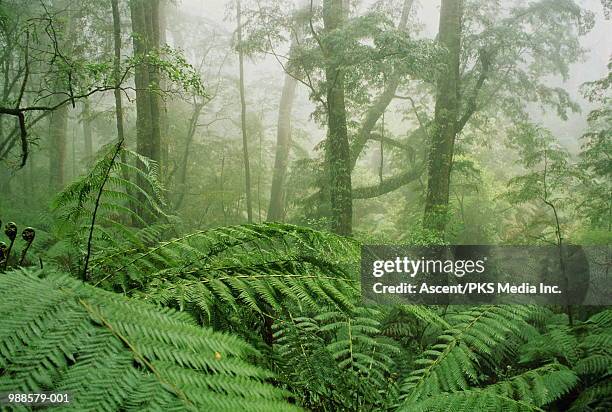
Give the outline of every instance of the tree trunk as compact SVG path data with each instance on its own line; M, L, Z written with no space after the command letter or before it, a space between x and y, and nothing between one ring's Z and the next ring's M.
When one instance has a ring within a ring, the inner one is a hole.
M331 228L335 233L343 235L350 235L352 231L352 193L350 152L348 138L345 102L344 70L337 64L337 59L342 53L337 44L327 40L324 45L326 85L328 128L327 141L325 145L325 163L328 178L331 208ZM329 33L340 28L346 19L346 11L343 0L323 0L323 15L325 32Z
M187 190L187 173L189 160L189 156L194 136L197 129L197 125L200 115L205 103L195 102L193 112L190 120L186 138L185 141L185 146L182 158L179 167L180 167L179 178L179 194L176 202L174 206L176 210L180 209L183 203Z
M66 138L68 122L68 105L63 105L50 113L49 128L50 143L49 156L49 182L51 190L59 190L64 186L65 172L66 148Z
M440 234L444 232L448 218L449 190L454 148L455 137L457 132L457 121L459 113L459 98L461 35L463 4L462 0L442 0L439 31L439 43L448 50L445 68L438 79L434 123L434 129L432 134L428 164L428 181L424 219L424 227Z
M117 135L119 141L124 141L124 129L122 103L122 97L120 87L120 78L121 44L121 22L118 4L118 0L111 0L113 20L113 32L114 54L114 64L113 66L115 87L114 91L115 105L115 111Z
M149 102L151 109L151 115L152 119L151 126L151 133L152 147L151 158L160 164L159 170L162 171L161 144L161 109L162 105L161 98L159 94L161 77L159 67L154 64L148 64L150 87L148 91L149 95ZM147 24L147 36L150 46L150 51L155 51L159 52L160 40L160 29L159 6L160 0L148 0L144 8Z
M244 75L242 41L241 12L241 5L240 0L237 0L237 38L238 46L239 68L239 84L240 92L241 114L241 124L243 143L243 155L245 175L245 187L247 210L247 219L250 224L252 221L252 207L251 186L250 167L248 149L248 142L246 124L246 105L245 98Z
M153 28L158 26L158 13L155 12L158 0L145 1L141 0L131 0L130 4L133 38L134 54L142 60L136 65L135 72L137 127L137 152L158 162L160 161L160 137L158 97L151 89L157 87L159 79L157 69L147 62L147 54L159 45L154 42L159 39L158 29Z
M91 111L89 99L85 98L83 101L83 103L81 115L81 119L83 128L84 144L84 159L88 162L92 159L93 153L93 142L91 122Z
M49 135L50 139L49 162L49 187L53 190L60 190L65 185L65 168L67 144L68 114L68 105L66 104L52 111L49 116ZM66 25L67 31L65 39L58 45L66 52L71 52L75 27L71 13L67 15ZM66 87L59 76L55 82L55 92L64 92ZM65 96L61 94L51 97L52 104L56 104L63 100ZM54 5L59 9L64 6L64 3Z
M161 156L161 162L164 168L159 170L164 171L165 182L167 182L169 178L169 168L170 144L168 112L168 108L164 99L159 98L160 124ZM159 0L159 39L158 43L161 47L167 44L167 38L166 34L167 26L167 15L169 4L167 0ZM167 81L166 77L160 74L159 82L162 90L166 90Z
M271 194L267 218L268 221L283 221L285 209L284 196L285 184L288 166L289 155L292 141L291 132L291 116L297 83L297 80L285 73L285 78L279 105L279 109L277 127L277 139L275 161L272 180Z

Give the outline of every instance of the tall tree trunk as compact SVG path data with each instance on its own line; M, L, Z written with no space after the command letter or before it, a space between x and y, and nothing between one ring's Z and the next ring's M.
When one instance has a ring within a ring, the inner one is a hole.
M159 0L130 0L130 4L133 38L134 52L141 60L135 69L135 73L137 124L137 152L159 162L160 158L160 145L159 108L158 97L152 89L157 88L159 80L158 70L148 63L146 55L158 46L159 35L157 6Z
M84 144L84 157L86 161L91 161L93 154L93 142L91 122L91 109L89 100L90 99L86 98L83 100L83 104L81 114L81 119L83 128Z
M148 64L150 87L148 91L149 95L149 102L151 109L151 115L152 119L151 128L152 149L151 158L158 162L162 167L161 148L161 109L162 105L161 98L159 94L161 77L159 67L154 64ZM148 0L144 6L147 25L147 38L149 42L150 50L159 52L160 40L160 25L159 8L160 0Z
M241 4L240 0L237 0L237 38L238 46L239 68L239 82L241 111L241 124L243 143L243 154L245 177L245 186L247 213L248 222L252 223L252 208L251 185L250 167L248 149L248 143L246 123L246 105L245 98L244 75L243 53L242 46L241 8Z
M179 178L179 188L178 186L179 194L174 206L176 210L179 210L183 203L187 190L187 173L189 160L189 156L194 136L197 129L197 125L200 114L205 104L201 102L196 102L193 107L194 107L192 115L190 119L187 134L185 141L185 146L179 167L180 167Z
M284 198L285 184L287 172L290 149L292 140L291 133L291 116L297 83L297 80L286 73L279 105L277 128L277 137L275 161L272 180L271 194L267 218L268 221L282 221L284 218L285 205Z
M424 227L443 235L448 217L449 191L455 140L457 129L457 122L459 114L459 98L461 35L463 6L463 0L442 0L440 15L439 34L439 41L448 51L445 68L438 79L434 123L434 129L432 134L428 164L428 181L424 219Z
M49 162L49 187L53 190L59 190L64 186L65 180L65 168L67 144L68 114L68 105L64 104L50 113L49 118L49 135L50 139ZM74 16L70 13L66 16L66 36L59 45L64 51L70 53L72 49L75 26L73 20ZM55 92L64 92L66 87L62 79L58 77L55 82ZM59 103L65 96L60 94L51 97L53 105ZM66 5L62 2L53 5L59 10Z
M114 81L116 86L114 90L116 126L117 130L117 136L119 141L124 141L124 129L122 103L122 97L120 87L120 73L121 51L121 19L118 4L118 0L111 0L113 23L114 62L113 67ZM123 161L126 160L122 158Z
M344 71L338 64L336 59L343 53L339 46L330 41L325 41L323 51L326 61L325 75L326 79L328 130L327 141L325 145L325 163L328 178L331 208L331 225L334 232L343 235L350 235L352 231L352 193L350 152L348 138L345 99ZM323 0L323 15L325 31L329 33L340 28L345 21L347 11L342 0Z
M68 106L65 104L55 110L50 114L49 127L50 144L49 157L49 187L53 190L59 190L64 186L65 176L66 145L66 138L68 122Z
M169 130L168 112L166 103L163 99L159 99L160 123L161 156L161 162L164 168L159 170L163 170L165 178L164 182L167 182L169 177L169 163L170 149L169 145L170 141ZM167 16L169 5L168 0L159 0L159 39L158 44L163 47L167 42L166 29L167 31ZM161 73L159 80L161 89L166 89L167 79Z
M136 90L136 151L140 154L151 157L152 152L151 112L149 101L149 94L147 89L149 85L149 73L145 57L148 51L146 35L146 21L143 0L130 0L131 22L132 26L134 55L139 57L142 60L136 65L134 78Z
M151 64L148 55L159 47L159 0L130 0L130 7L132 26L134 53L140 60L135 69L136 102L137 116L136 149L138 153L147 157L161 165L160 104L160 98L157 92L159 88L159 70L155 64ZM144 178L139 176L137 180L138 185L146 190L151 190ZM148 217L142 208L137 207L138 213L143 219L148 220ZM139 192L138 196L141 201L145 201L145 196ZM140 163L138 167L144 167ZM132 224L138 224L134 220Z

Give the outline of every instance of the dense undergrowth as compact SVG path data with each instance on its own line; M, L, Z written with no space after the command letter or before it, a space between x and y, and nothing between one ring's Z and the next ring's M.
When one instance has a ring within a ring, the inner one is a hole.
M36 229L38 238L21 266L13 253L0 280L0 392L69 392L73 401L64 407L77 410L292 410L513 411L565 410L576 411L604 411L612 409L612 310L586 311L572 321L556 307L513 306L365 306L361 303L358 278L359 242L309 228L286 224L268 223L221 227L179 234L176 218L166 214L160 189L156 191L155 164L143 170L110 162L111 151L107 152L89 174L66 188L55 200L53 217ZM100 188L102 193L96 221L89 243L92 215ZM140 186L125 178L125 173L135 173L144 183ZM83 272L84 260L90 259L88 271ZM110 179L101 178L111 166Z

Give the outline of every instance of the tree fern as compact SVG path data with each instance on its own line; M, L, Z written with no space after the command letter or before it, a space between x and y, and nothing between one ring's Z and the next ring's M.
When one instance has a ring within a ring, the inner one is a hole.
M528 371L496 384L490 385L486 387L447 393L432 396L414 404L404 405L404 410L415 411L450 411L456 412L487 411L541 411L543 407L555 401L565 395L574 388L578 381L577 377L570 369L558 364L551 364L544 367Z
M574 325L570 326L566 315L555 314L549 310L544 312L547 317L540 334L533 337L520 348L520 360L523 365L536 365L548 362L561 362L569 367L580 380L575 389L576 395L569 409L574 411L591 410L608 410L612 402L612 387L608 384L612 373L612 329L612 311L608 309L595 314L585 322L576 321Z
M321 325L319 329L320 333L333 333L333 338L326 348L336 361L339 368L350 370L367 379L383 381L390 372L394 363L392 355L399 353L399 347L392 341L383 337L380 330L380 313L374 309L359 307L350 315L338 312L325 312L314 317Z
M115 144L102 148L90 171L69 185L55 197L52 206L55 218L54 225L58 239L67 240L84 255L94 211L96 209L96 222L93 233L92 242L94 250L102 250L109 247L122 245L124 239L135 239L139 227L146 227L148 222L153 222L162 217L167 217L164 212L163 189L158 179L158 167L155 162L132 151L122 148L118 152ZM131 163L139 163L138 168ZM102 188L101 197L97 199Z
M531 314L531 308L524 306L481 306L454 314L451 319L451 327L438 336L437 342L424 351L421 358L415 361L415 369L402 383L403 405L406 406L442 392L464 391L477 384L479 379L477 366L486 363L494 364L498 356L495 356L500 346L504 346L509 335L514 334L525 324L525 319Z
M579 334L580 332L578 349L580 357L576 362L573 369L581 379L583 387L577 399L573 402L571 410L610 410L612 406L612 384L610 384L612 377L612 309L607 309L592 316L581 325L575 326Z
M129 244L129 253L120 249L110 249L96 256L92 265L94 283L111 288L135 292L149 300L182 308L195 307L209 316L215 304L221 302L234 308L244 305L257 313L294 305L315 309L323 305L332 305L346 310L352 308L358 293L356 263L358 256L358 246L351 241L310 229L286 224L264 223L202 230L149 247L142 248L137 245Z
M271 373L247 361L258 353L238 338L195 326L193 321L188 315L131 300L85 285L66 276L52 274L45 278L40 278L41 273L11 272L0 277L0 318L0 391L38 392L42 391L67 392L73 397L69 407L80 410L287 410L296 409L284 401L285 392L265 383Z
M380 329L380 319L384 316L384 312L373 308L357 307L352 312L326 311L313 317L303 316L280 320L275 323L275 364L281 378L289 387L298 389L302 393L307 394L305 406L315 409L356 410L386 407L387 393L391 389L396 378L396 358L400 351L399 345L393 340L383 335Z

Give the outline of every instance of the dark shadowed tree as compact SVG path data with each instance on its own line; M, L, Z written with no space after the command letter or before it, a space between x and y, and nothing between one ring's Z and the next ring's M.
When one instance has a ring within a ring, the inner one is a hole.
M327 140L325 144L325 167L329 185L329 192L331 207L331 228L336 233L344 235L350 235L352 231L352 192L350 158L347 125L347 116L345 102L345 87L344 83L345 71L341 65L342 43L332 35L341 29L348 13L343 0L324 0L323 5L323 14L324 28L327 33L322 44L323 53L325 60L325 76L328 129Z
M155 89L159 87L159 70L150 58L150 53L155 52L159 46L159 0L146 1L142 0L131 0L130 5L133 39L134 53L138 61L135 70L137 125L137 152L148 157L153 160L159 162L161 157L161 143L159 117L159 97Z
M426 197L424 226L429 229L442 232L445 228L449 198L449 188L455 140L457 129L457 122L460 105L459 98L462 17L463 11L463 0L442 0L438 37L440 42L447 50L444 68L437 81L437 85L434 126L431 138L428 166L428 181Z

